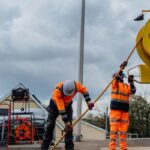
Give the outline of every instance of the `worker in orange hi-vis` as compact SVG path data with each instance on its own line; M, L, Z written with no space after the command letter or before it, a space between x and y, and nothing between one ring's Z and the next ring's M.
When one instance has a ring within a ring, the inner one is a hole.
M88 92L87 88L78 82L76 81L71 80L67 80L65 81L59 82L55 87L52 93L52 97L50 101L50 103L48 107L49 114L48 116L46 129L44 135L43 142L41 146L41 150L48 150L49 146L51 144L53 137L53 132L55 127L55 123L58 116L60 114L65 124L65 130L67 133L65 137L65 149L68 150L74 150L73 136L72 117L73 113L72 106L72 100L74 96L75 96L77 92L82 93L87 104L89 109L91 109L94 107L94 103L92 102Z
M123 71L120 71L120 72L116 77L112 83L111 99L110 110L110 137L109 150L116 150L116 141L118 134L120 137L120 146L121 150L127 150L127 140L126 142L128 128L129 126L129 112L128 114L129 108L129 98L131 94L135 94L136 90L133 80L133 75L130 75L128 78L128 82L129 84L124 83L125 73L124 75ZM127 63L125 60L121 65L120 67L123 67L123 69L126 67ZM113 75L113 76L114 77L116 74Z

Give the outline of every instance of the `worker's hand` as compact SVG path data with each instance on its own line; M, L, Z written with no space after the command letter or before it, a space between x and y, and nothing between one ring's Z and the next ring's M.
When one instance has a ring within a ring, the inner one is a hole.
M115 79L117 80L115 81L121 81L122 80L122 76L119 74L118 74Z
M68 123L65 123L65 129L63 129L67 132L69 132L73 130L72 124L70 122L66 122Z
M124 61L120 66L120 68L123 67L123 69L126 67L128 62L126 61Z
M94 103L92 101L88 101L87 104L89 109L92 110L93 106L94 108Z
M134 80L134 75L129 75L128 78L128 83L133 84Z

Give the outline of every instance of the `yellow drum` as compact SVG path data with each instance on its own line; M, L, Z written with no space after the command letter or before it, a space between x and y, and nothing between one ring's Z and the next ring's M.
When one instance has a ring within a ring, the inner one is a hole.
M150 57L150 20L148 20L148 21L144 27L143 34L143 44L144 50L147 56Z
M143 62L149 66L150 68L150 19L146 24L138 33L136 39L136 44L142 37L142 39L138 46L137 47L137 51L140 57L143 61Z
M136 39L136 43L140 42L138 41L141 39L142 39L139 44L138 43L137 49L138 54L142 60L145 64L139 65L140 81L140 83L150 83L150 20L148 20L144 27L140 29L140 30L137 35Z

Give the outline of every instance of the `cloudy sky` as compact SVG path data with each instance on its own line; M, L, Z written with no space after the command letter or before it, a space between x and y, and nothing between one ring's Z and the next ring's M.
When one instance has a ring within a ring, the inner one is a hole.
M79 47L80 31L81 9L81 0L11 0L0 0L0 97L2 97L19 83L22 83L43 102L47 102L51 95L52 89L56 83L62 80L71 79L78 80L79 60ZM150 9L149 4L149 0L99 0L86 0L85 40L84 72L84 83L89 90L92 99L95 99L106 86L111 79L112 72L119 69L120 64L126 59L129 53L135 44L136 35L140 28L141 28L150 17L149 13L145 15L145 20L141 22L134 22L133 19L139 15L142 9ZM130 60L126 70L141 63L136 51ZM148 85L137 85L138 87L137 94L149 94ZM102 98L101 103L95 107L105 106L109 100L109 90Z

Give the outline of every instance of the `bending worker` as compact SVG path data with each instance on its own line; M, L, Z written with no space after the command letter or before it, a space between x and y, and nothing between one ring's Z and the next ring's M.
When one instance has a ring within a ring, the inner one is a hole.
M56 118L57 118L59 114L60 114L65 124L65 130L67 133L65 137L65 149L68 150L74 150L73 137L72 117L73 115L72 104L72 100L73 98L76 94L78 92L82 93L84 97L89 109L91 109L94 107L94 103L92 102L88 92L87 88L78 82L76 82L72 80L66 80L68 81L63 81L58 83L54 89L52 95L52 97L50 101L49 109L49 113L47 121L47 126L44 134L43 143L41 146L41 150L48 150L50 144L51 144L53 137L53 131L55 127Z
M111 101L110 108L110 137L109 150L116 150L116 141L118 133L119 132L120 132L119 137L120 135L120 144L121 150L127 150L127 143L126 141L128 128L129 126L129 112L128 114L129 108L129 97L131 94L135 94L136 90L135 85L134 87L133 77L132 75L128 77L128 82L129 84L124 83L124 79L125 75L122 70L116 77L112 83ZM120 67L123 67L123 69L126 67L127 63L125 60L121 65ZM114 77L116 74L113 75L113 76Z

